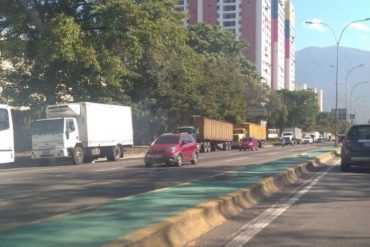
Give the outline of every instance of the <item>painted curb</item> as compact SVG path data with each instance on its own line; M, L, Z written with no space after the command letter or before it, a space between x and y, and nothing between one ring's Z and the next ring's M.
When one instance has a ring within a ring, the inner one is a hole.
M288 169L286 172L264 179L252 187L244 188L238 190L221 197L204 202L190 209L186 210L159 223L154 224L119 239L111 243L102 246L106 247L130 246L134 247L155 246L183 246L228 220L229 218L238 214L254 205L260 201L278 192L287 185L297 183L302 176L307 172L317 170L337 155L337 151L324 154L310 161L300 164L293 168Z

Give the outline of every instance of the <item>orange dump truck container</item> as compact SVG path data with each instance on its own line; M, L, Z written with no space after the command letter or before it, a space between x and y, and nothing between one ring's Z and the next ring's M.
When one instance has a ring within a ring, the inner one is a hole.
M233 124L224 121L212 119L200 116L194 116L188 121L185 126L178 127L177 131L182 132L188 132L194 134L199 144L199 148L201 152L206 152L218 150L231 150L231 142L233 138Z

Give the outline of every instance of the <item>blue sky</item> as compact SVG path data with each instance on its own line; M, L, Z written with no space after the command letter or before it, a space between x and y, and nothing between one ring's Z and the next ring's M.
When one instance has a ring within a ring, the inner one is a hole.
M320 21L329 25L339 38L340 33L347 24L355 20L370 18L370 0L292 0L296 14L296 22L295 26L296 30L296 51L311 46L325 47L330 46L334 46L336 43L334 36L330 30L324 26L320 25L311 25L305 24L305 21ZM340 46L356 48L370 51L370 21L359 23L350 26L344 31L343 36L340 42Z

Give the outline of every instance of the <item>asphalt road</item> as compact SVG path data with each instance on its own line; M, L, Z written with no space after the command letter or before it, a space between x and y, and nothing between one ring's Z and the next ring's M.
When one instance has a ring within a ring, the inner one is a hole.
M291 187L233 218L226 223L216 228L201 238L189 244L188 246L251 246L255 247L262 246L339 246L370 246L370 189L369 185L370 177L370 169L357 167L346 173L340 172L339 164L341 160L337 160L327 169L321 173L306 177L299 185Z
M53 163L44 167L34 166L30 163L14 168L1 166L0 173L0 229L7 229L77 210L97 205L114 199L121 198L204 178L211 177L242 166L262 163L315 149L323 145L300 145L293 147L272 147L261 149L255 152L240 152L236 150L225 152L216 152L204 154L200 154L200 159L198 165L186 165L182 167L174 167L156 166L152 168L145 168L142 159L123 160L116 162L99 161L92 164L76 166Z

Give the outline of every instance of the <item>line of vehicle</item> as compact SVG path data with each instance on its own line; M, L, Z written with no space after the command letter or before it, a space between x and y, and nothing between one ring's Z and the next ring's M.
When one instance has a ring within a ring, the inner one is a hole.
M333 169L336 166L331 166L322 173L317 176L312 180L308 180L302 185L296 189L292 191L293 196L287 199L285 198L271 207L265 210L265 211L248 223L246 224L233 234L231 236L224 246L229 247L235 247L244 246L251 240L261 231L268 226L277 218L287 210L314 186L320 181L320 179ZM339 164L339 160L335 162L335 165Z

